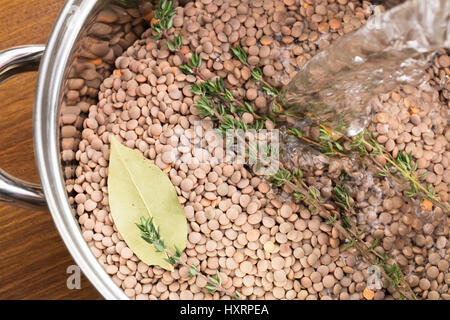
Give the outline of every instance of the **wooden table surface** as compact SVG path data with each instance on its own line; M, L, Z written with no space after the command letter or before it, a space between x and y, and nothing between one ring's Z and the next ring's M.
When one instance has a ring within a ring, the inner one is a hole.
M70 275L66 273L67 268L74 263L56 229L48 210L35 211L13 207L0 203L0 299L101 299L100 295L84 276L81 281L81 289L68 290L66 282ZM13 175L35 182L39 181L34 158L32 124L33 102L37 73L30 73L15 77L0 86L0 167ZM64 0L0 0L0 50L13 46L28 44L45 44L58 14L64 3Z

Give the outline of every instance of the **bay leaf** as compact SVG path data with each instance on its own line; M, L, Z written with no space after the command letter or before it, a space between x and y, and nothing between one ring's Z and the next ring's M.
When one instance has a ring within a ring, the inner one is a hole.
M140 223L140 216L152 217L156 226L160 228L161 238L170 252L175 252L175 245L182 251L186 248L187 234L187 223L183 208L179 202L176 191L167 175L149 160L137 152L121 144L115 137L111 135L111 149L108 173L108 188L110 209L114 222L127 245L141 261L149 265L157 265L167 270L173 270L173 266L163 259L168 257L165 252L157 252L153 246L142 239L136 223Z

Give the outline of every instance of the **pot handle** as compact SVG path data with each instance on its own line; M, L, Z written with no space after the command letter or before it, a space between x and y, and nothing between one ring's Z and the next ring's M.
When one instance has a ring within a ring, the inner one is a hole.
M0 169L0 201L23 207L36 209L46 207L46 202L40 185L24 181L8 174L4 170ZM11 48L0 52L0 84L9 78L17 74L30 71L37 71L39 66L40 61L45 49L44 45L31 45L29 46L24 46Z

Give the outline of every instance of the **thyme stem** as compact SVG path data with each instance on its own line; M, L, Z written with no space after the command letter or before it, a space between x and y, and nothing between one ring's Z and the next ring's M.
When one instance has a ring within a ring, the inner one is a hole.
M168 249L164 241L161 237L159 230L155 225L152 217L145 218L144 216L140 218L140 224L136 224L141 232L141 238L153 246L156 251L165 253L168 257L166 261L172 265L180 264L185 267L189 268L189 276L191 277L198 276L205 280L208 284L206 287L208 293L212 293L219 291L235 299L240 299L241 295L238 291L232 292L222 286L222 280L219 272L216 270L216 278L202 274L194 265L190 265L182 261L182 252L175 246L175 253Z

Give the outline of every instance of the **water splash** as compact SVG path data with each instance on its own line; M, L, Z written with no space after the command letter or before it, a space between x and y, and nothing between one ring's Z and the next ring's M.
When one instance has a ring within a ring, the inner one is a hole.
M297 125L301 125L301 120L312 118L328 124L333 129L352 136L358 133L365 127L370 111L370 100L377 95L387 93L404 84L418 85L423 81L426 67L429 63L436 49L450 47L450 0L410 0L387 11L373 15L362 28L337 40L330 46L312 58L282 91L277 102L283 106L282 114L295 121Z

